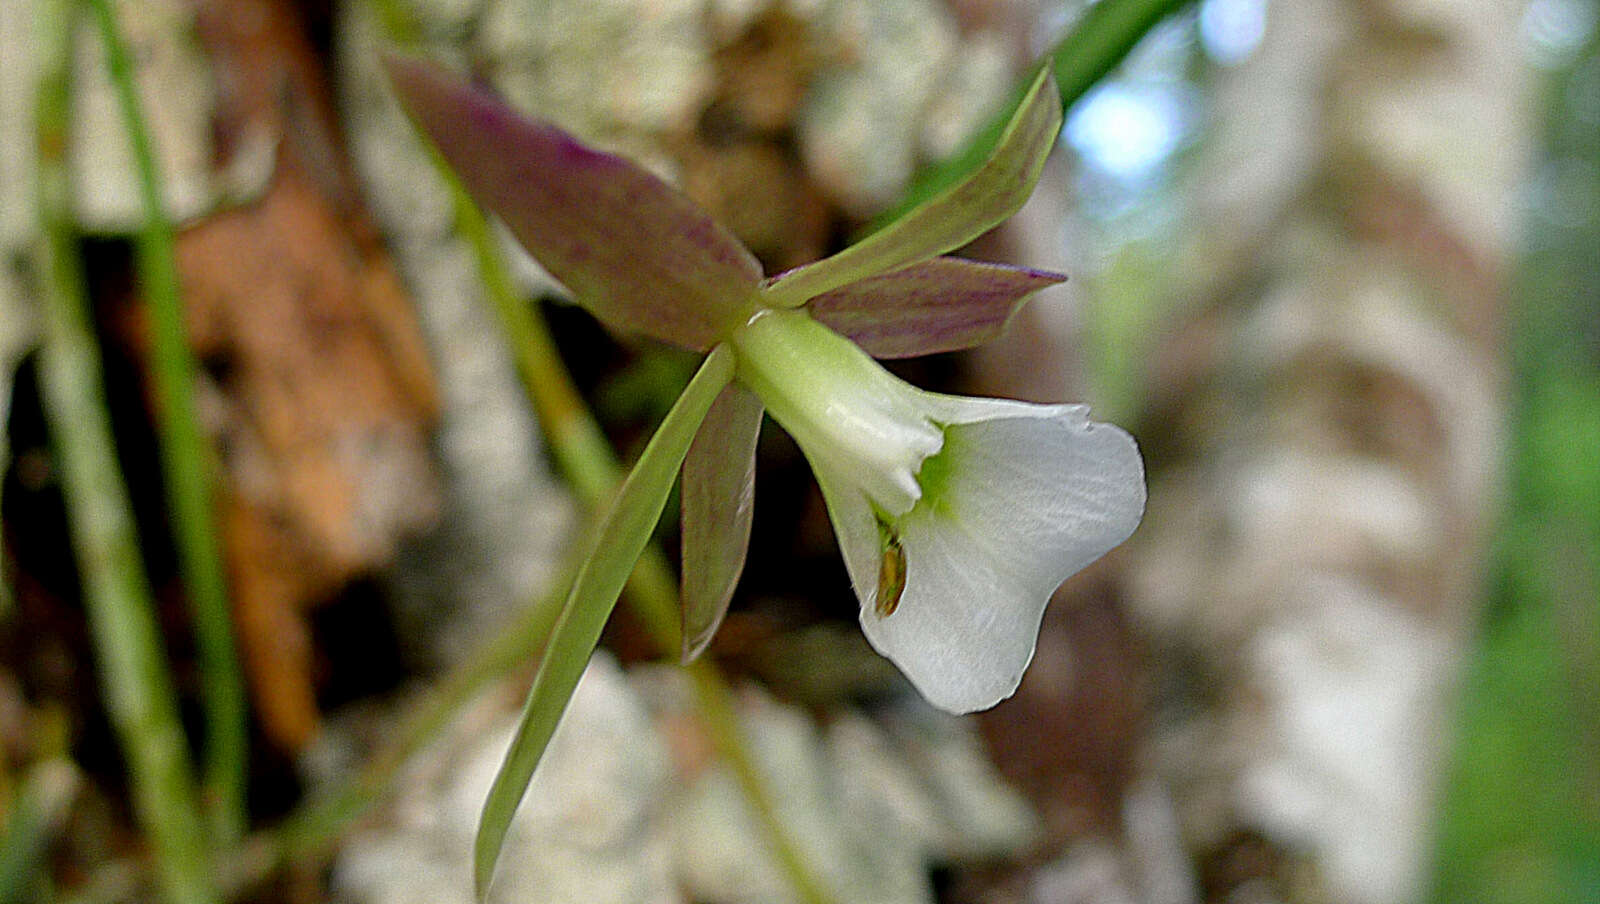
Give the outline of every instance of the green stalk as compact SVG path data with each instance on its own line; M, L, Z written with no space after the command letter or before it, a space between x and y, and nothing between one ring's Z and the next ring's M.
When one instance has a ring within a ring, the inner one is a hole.
M95 336L71 212L72 192L67 155L73 3L69 0L47 0L38 5L40 72L37 124L41 294L44 340L40 356L41 390L59 465L69 524L83 588L84 602L107 709L125 756L136 815L147 833L166 898L175 904L204 904L218 900L211 883L209 855L184 735L126 489L114 451L115 443L103 392L99 347Z
M131 145L145 221L137 239L137 266L151 325L151 360L163 473L180 571L191 607L197 646L206 736L202 790L212 829L220 843L232 842L241 835L246 819L244 795L248 744L245 689L235 644L224 570L218 542L211 495L209 450L201 429L194 394L197 366L186 337L172 226L166 214L152 145L135 86L132 70L110 0L89 0L105 51L108 67Z
M1064 108L1069 107L1109 73L1158 22L1188 4L1190 0L1104 0L1087 8L1081 19L1049 53Z
M1072 105L1115 68L1147 32L1168 15L1187 5L1191 0L1101 0L1086 9L1078 23L1047 53L1048 65L1052 66L1064 110ZM919 172L899 202L874 219L861 234L870 234L951 185L986 159L1022 100L1036 67L1014 92L1010 100L954 155Z

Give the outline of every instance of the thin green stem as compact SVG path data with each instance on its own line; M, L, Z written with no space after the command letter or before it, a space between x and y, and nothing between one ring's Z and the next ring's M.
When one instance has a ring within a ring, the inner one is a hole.
M40 377L46 412L59 463L68 519L83 588L84 601L108 713L126 757L135 810L148 835L166 898L175 904L203 904L217 900L210 873L210 860L184 735L126 489L114 451L115 444L103 391L99 347L94 331L71 210L72 190L67 155L73 3L69 0L52 0L37 5L44 38L38 45L41 68L37 113L38 201L42 237L40 251L44 341L40 358Z
M1072 105L1115 68L1147 32L1168 15L1189 4L1192 0L1102 0L1087 7L1079 21L1046 55L1054 74L1064 110ZM876 231L951 185L982 162L989 155L1024 96L1032 77L1031 72L1004 106L952 156L919 172L900 201L873 220L862 234Z
M126 49L110 0L88 0L105 50L107 64L132 149L144 219L137 241L138 274L151 318L152 369L163 474L173 524L177 557L194 620L206 731L202 788L213 831L222 844L238 839L246 820L244 795L248 740L244 683L234 641L232 621L211 496L209 450L199 423L194 394L197 366L186 337L172 226L164 208L160 177Z
M1052 48L1049 55L1064 108L1072 105L1115 68L1147 33L1164 18L1189 4L1190 0L1103 0L1086 8L1081 20Z

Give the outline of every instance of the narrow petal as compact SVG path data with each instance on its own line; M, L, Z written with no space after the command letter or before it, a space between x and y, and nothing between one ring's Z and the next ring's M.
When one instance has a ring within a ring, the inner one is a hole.
M751 392L730 384L717 399L688 452L682 474L682 564L681 585L683 662L690 662L704 650L723 619L745 563L753 514L756 445L764 406Z
M814 318L851 339L876 358L901 358L969 348L997 338L1011 314L1035 291L1066 280L1066 276L1050 272L950 257L936 257L884 275L863 279L814 298L809 305Z
M796 307L819 295L860 280L895 270L944 253L968 243L1012 215L1028 199L1061 128L1062 113L1058 95L1047 66L1035 80L989 157L966 177L863 240L830 257L776 276L762 289L763 303L775 307Z
M876 541L851 528L849 540L859 548L845 556L862 603L860 621L871 644L898 665L930 703L959 714L989 707L1013 694L1032 656L1045 604L1060 583L1130 536L1142 516L1145 497L1142 462L1131 436L1114 426L1090 422L1083 406L1040 406L1017 402L933 397L949 416L944 450L923 465L924 500L900 522L900 537L907 565L906 587L896 610L885 618L875 613Z
M613 326L697 350L707 350L748 313L762 274L759 264L739 242L692 201L640 167L620 157L593 150L548 123L526 119L491 94L453 78L438 67L420 61L391 58L387 70L404 103L473 196L503 219L519 241L596 316Z

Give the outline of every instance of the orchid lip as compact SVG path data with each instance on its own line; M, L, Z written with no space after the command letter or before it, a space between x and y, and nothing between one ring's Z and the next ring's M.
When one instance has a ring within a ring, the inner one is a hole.
M899 667L927 700L945 710L959 713L988 708L1014 693L1033 654L1040 622L1050 596L1060 583L1127 538L1141 519L1145 496L1142 464L1133 438L1114 426L1089 421L1085 407L921 394L929 412L943 424L944 446L925 460L917 476L923 495L909 511L887 522L863 493L821 470L817 473L860 606L860 624L870 643Z

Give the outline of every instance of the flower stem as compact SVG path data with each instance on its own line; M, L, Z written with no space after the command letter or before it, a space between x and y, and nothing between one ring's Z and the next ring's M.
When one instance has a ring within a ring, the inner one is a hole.
M1053 68L1063 107L1069 107L1109 73L1155 25L1172 13L1189 4L1190 0L1104 0L1088 7L1075 25L1049 52L1050 64Z
M232 621L211 498L209 452L199 423L194 394L196 364L186 338L172 226L164 210L160 179L127 52L110 0L88 0L104 48L107 64L132 149L144 219L137 241L137 266L151 324L151 363L165 488L172 519L177 556L194 623L206 733L202 790L212 829L219 844L237 840L245 824L244 792L248 741L244 684L234 641Z
M166 898L176 904L203 904L217 900L210 873L209 852L174 691L125 486L114 452L115 444L103 392L99 347L94 332L71 210L72 191L67 153L70 94L71 35L76 5L70 0L49 0L36 6L43 35L37 115L38 201L42 237L40 251L44 340L40 358L40 375L46 413L58 457L69 525L82 581L84 600L106 706L127 760L135 810L149 837Z

